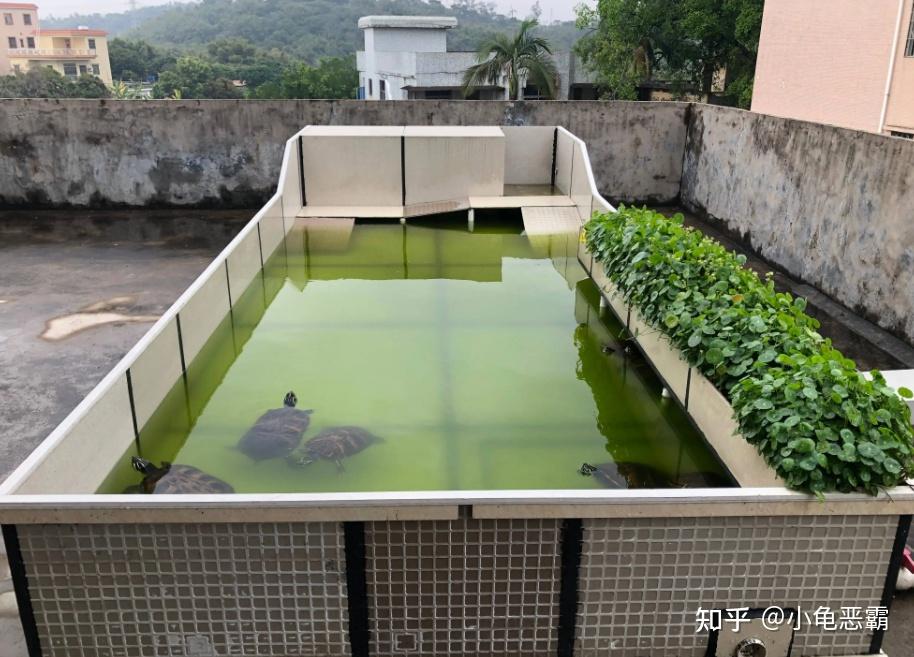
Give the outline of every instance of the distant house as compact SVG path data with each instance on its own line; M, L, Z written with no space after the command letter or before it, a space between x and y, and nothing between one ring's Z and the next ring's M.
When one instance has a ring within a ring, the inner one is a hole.
M40 29L37 5L24 3L0 3L0 76L48 65L69 78L74 79L84 74L95 75L109 85L113 83L107 45L107 32L86 27Z
M382 16L368 16L360 19L358 25L364 32L364 49L356 54L360 81L359 98L370 100L447 99L462 98L462 81L464 72L476 62L476 52L455 52L447 50L447 30L457 26L457 19L449 17ZM597 97L593 76L572 53L560 52L553 55L559 72L558 99L593 99ZM478 89L470 98L485 100L499 100L507 97L507 84L499 84ZM541 98L539 90L532 86L527 86L523 97L530 99Z
M752 111L914 139L914 0L830 0L826 2L797 2L793 0L765 0L752 103Z

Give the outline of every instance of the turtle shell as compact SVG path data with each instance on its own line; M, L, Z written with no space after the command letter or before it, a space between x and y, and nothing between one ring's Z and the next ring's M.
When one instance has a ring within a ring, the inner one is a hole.
M349 426L341 426L324 429L318 435L306 442L305 447L310 457L316 459L338 460L361 451L371 444L381 439L361 427Z
M238 448L245 454L255 460L260 460L287 456L300 444L302 437L310 423L311 410L302 410L292 407L284 407L270 410L263 414L245 434L238 443Z
M141 484L130 486L123 492L127 493L182 494L230 494L235 492L232 486L227 483L192 466L182 465L170 465L163 476L160 469L153 475L147 476Z

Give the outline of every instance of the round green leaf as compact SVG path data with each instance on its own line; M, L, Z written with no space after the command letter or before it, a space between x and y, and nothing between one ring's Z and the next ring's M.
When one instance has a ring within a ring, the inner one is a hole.
M705 354L705 361L711 365L715 366L721 363L724 358L723 353L721 349L715 347L708 350Z

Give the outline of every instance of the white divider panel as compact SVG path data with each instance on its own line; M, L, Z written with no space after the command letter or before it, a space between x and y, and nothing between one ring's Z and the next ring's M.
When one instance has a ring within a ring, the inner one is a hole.
M526 126L522 127L506 126L501 128L505 136L505 185L551 185L553 149L556 127L548 126Z
M496 127L406 127L405 134L406 205L447 201L459 199L464 200L471 196L502 196L504 192L505 170L505 137L501 129Z
M286 217L295 217L302 209L302 196L300 176L301 172L299 150L299 132L289 139L286 143L277 191L280 198L281 210Z
M180 311L185 361L188 367L230 309L226 275L223 263L219 263L216 267L211 268L201 286Z
M648 354L652 363L671 391L681 403L685 404L689 375L689 364L681 357L677 348L672 345L667 337L658 330L646 324L638 312L633 307L630 312L630 331L636 335L639 343L644 351Z
M783 487L784 483L753 446L740 435L732 406L710 381L697 370L693 370L691 376L688 411L711 445L742 487Z
M53 446L15 492L19 494L43 494L94 493L135 439L126 376L122 375L112 380L109 388L102 393L81 417L68 426L60 425L48 440ZM53 439L58 432L64 433L62 437L55 445Z
M266 263L282 243L285 236L284 220L280 196L274 196L262 210L259 226L264 263ZM292 224L294 220L290 218L288 223Z
M260 244L256 225L249 225L250 229L242 237L228 257L228 269L232 304L236 304L248 286L261 270Z
M401 140L405 129L397 126L310 126L303 131L303 159L307 206L402 206Z
M555 185L558 190L563 194L570 195L572 180L572 173L574 150L574 141L566 131L559 128L556 143L556 162Z
M138 428L141 429L172 387L182 375L180 348L176 321L172 318L139 355L130 368L137 424Z
M573 144L573 158L571 183L569 195L577 208L579 216L583 222L590 221L593 192L589 178L589 173L586 149L583 144L576 141Z

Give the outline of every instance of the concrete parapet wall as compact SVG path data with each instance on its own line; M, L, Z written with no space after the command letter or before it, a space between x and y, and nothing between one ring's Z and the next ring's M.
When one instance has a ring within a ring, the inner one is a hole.
M0 206L78 205L260 206L275 190L284 141L304 125L561 125L586 141L597 186L609 200L653 204L680 202L749 242L762 256L909 341L914 341L914 258L914 142L719 107L684 103L447 101L362 102L358 101L129 101L0 99Z
M738 236L768 260L819 289L907 341L914 341L914 142L867 133L724 108L696 105L692 106L681 188L681 201L688 209L707 216Z
M410 101L367 103L359 101L235 101L229 100L145 101L0 99L0 185L0 205L166 205L259 206L274 192L285 140L306 125L561 125L588 142L598 186L618 200L670 202L678 198L688 107L687 103L446 101Z

